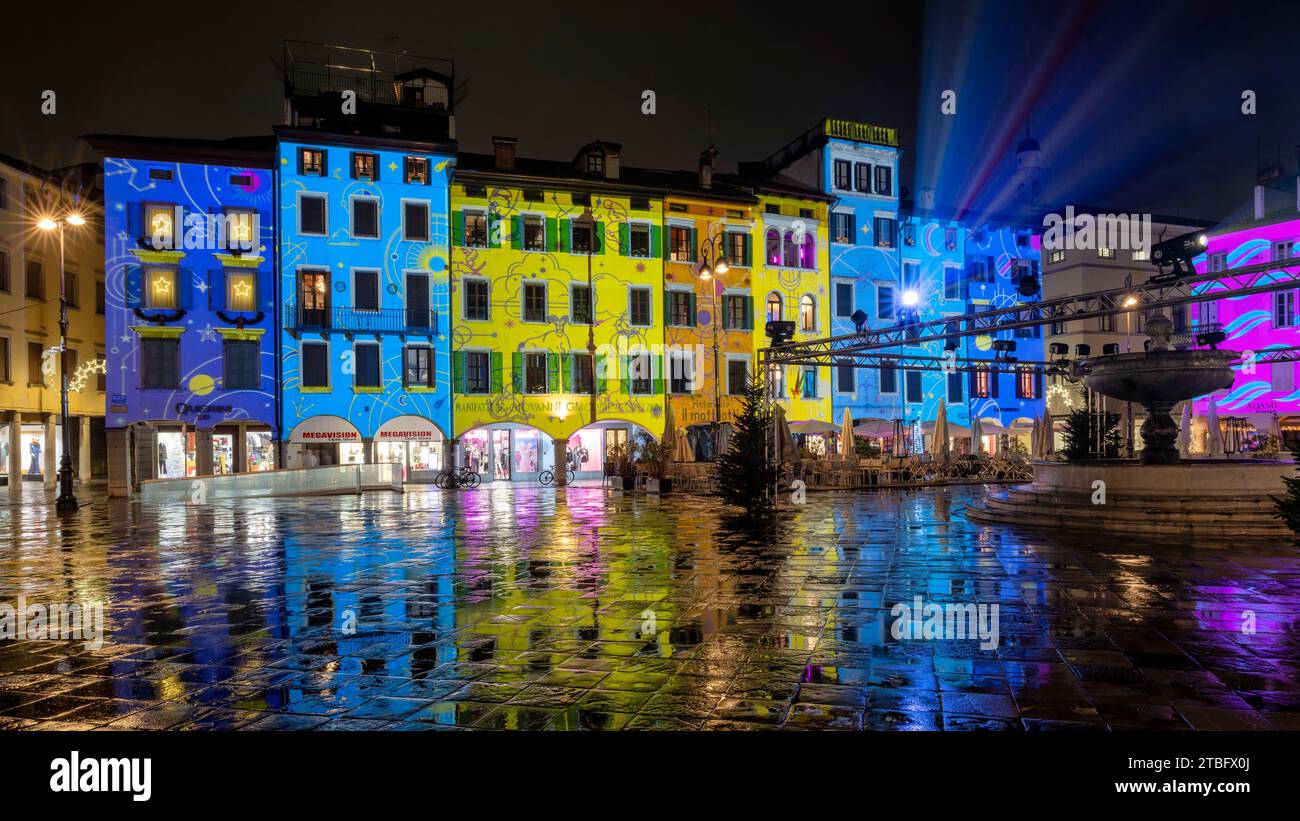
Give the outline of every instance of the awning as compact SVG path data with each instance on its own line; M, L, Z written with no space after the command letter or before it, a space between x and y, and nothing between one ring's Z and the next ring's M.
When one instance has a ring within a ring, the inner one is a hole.
M296 444L351 442L360 442L361 437L356 427L349 422L339 417L330 415L322 415L306 419L293 429L289 441Z
M402 415L389 420L380 426L375 435L376 441L439 441L443 439L443 435L434 423L423 417L415 415Z

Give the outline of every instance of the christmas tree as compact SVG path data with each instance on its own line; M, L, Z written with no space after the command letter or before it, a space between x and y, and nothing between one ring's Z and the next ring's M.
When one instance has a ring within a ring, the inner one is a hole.
M1281 519L1296 535L1293 539L1294 544L1300 548L1300 475L1295 477L1283 477L1287 490L1287 494L1284 498L1272 497L1276 508L1275 517ZM1291 452L1297 463L1297 472L1300 474L1300 440L1296 440L1291 445Z
M771 510L773 506L773 488L778 472L771 453L771 434L774 421L773 413L765 407L764 388L759 380L751 379L742 398L742 407L734 422L734 430L725 453L719 455L716 465L719 493L725 502L743 508L750 514L760 514Z

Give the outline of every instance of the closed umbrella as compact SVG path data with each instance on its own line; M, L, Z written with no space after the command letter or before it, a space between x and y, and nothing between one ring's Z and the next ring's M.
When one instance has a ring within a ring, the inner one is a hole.
M949 434L945 400L941 398L939 404L936 416L932 445L934 453L946 462L950 456Z
M972 414L971 423L972 453L976 455L982 453L982 438L983 434L982 427L982 423L979 417Z
M681 454L678 461L685 462L695 462L695 454L685 429L679 429L676 439Z
M1188 458L1190 454L1192 411L1192 403L1188 401L1183 404L1181 416L1180 427L1178 437L1178 449L1180 458Z
M796 448L791 430L786 418L784 409L779 403L776 407L774 420L777 442L777 461L789 460L793 461L796 454Z
M1279 449L1284 449L1284 441L1279 416L1277 412L1271 413L1268 435L1275 438Z
M1042 458L1046 458L1052 454L1054 450L1054 436L1053 421L1049 411L1045 409L1040 423L1042 439L1041 451L1042 453Z
M1043 458L1042 451L1042 446L1041 421L1035 417L1031 432L1031 454L1032 458L1037 459Z
M677 453L675 441L676 432L675 425L675 421L671 402L667 402L664 417L664 430L662 440L662 444L666 446L667 452L674 454L675 459Z
M853 422L848 408L844 409L843 419L840 434L840 446L839 448L841 459L847 459L853 458L855 453L854 442L854 429Z
M1206 419L1208 432L1207 449L1210 458L1220 459L1225 457L1223 436L1220 427L1216 401L1213 395L1209 395Z
M732 425L727 422L722 422L719 428L718 441L718 455L726 453L729 448L732 431Z

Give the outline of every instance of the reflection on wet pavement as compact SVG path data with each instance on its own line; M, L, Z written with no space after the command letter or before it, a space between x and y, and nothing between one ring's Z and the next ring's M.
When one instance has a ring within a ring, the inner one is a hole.
M698 729L959 730L1300 729L1300 668L1295 610L1300 588L1295 551L1285 546L1149 547L1126 541L1065 540L971 525L960 512L980 488L809 497L807 505L788 510L767 537L722 531L712 499L607 495L599 490L514 487L460 493L414 490L402 495L251 501L236 507L150 507L99 498L64 528L43 505L0 508L0 604L105 602L105 643L25 639L0 641L0 729L428 729L615 730ZM891 605L919 597L930 603L998 603L1001 639L996 650L981 650L975 639L896 640L889 629Z

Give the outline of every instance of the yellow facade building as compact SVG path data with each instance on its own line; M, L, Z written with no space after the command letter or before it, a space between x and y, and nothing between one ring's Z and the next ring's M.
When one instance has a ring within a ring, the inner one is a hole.
M83 483L105 474L104 426L105 398L102 363L105 355L104 288L101 182L97 165L81 166L49 172L13 158L0 156L0 474L13 494L27 487L54 487L62 451L62 426L60 422L60 229L47 222L47 231L38 226L44 218L62 226L64 271L68 303L69 414L74 476ZM84 217L86 223L74 226L65 220L73 212Z

